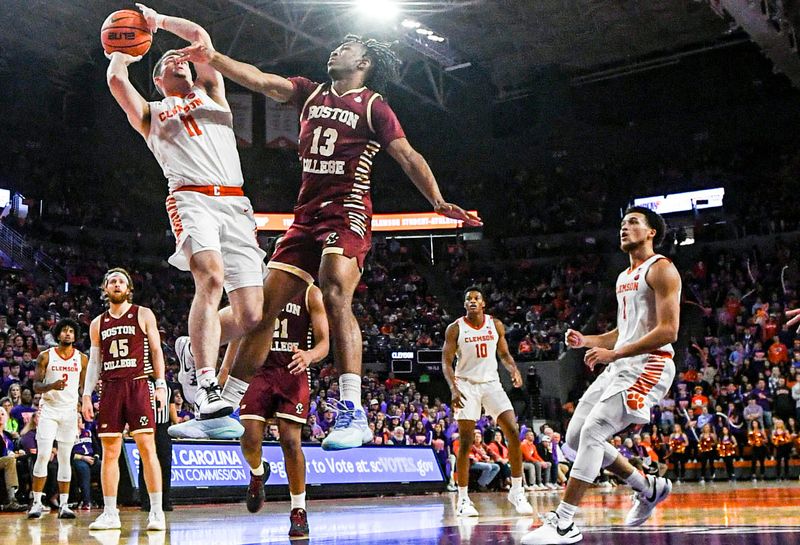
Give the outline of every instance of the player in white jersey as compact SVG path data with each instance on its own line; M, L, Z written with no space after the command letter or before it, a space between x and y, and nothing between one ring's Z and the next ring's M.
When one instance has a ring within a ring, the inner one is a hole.
M456 512L457 516L479 516L468 496L469 466L469 456L474 437L475 423L481 416L481 409L485 408L500 426L508 442L512 485L507 497L519 514L530 514L534 511L526 498L522 482L522 458L518 429L513 407L499 380L497 361L498 357L510 374L515 387L522 387L522 377L508 348L503 323L485 313L485 303L481 289L473 286L464 291L464 304L467 315L448 325L443 353L443 371L451 391L454 416L458 424L460 443L457 457L458 497ZM455 370L452 363L455 357L456 361Z
M193 79L190 66L173 51L167 51L154 66L153 81L164 99L158 102L147 102L129 81L128 65L140 59L117 52L110 54L107 82L112 94L126 114L129 122L142 136L158 161L169 183L167 207L177 248L168 261L179 269L191 271L195 284L195 293L190 310L188 327L192 356L197 369L198 389L196 399L201 419L214 419L231 414L233 403L224 401L215 374L219 344L242 336L260 322L263 302L262 275L264 253L258 246L255 235L256 225L251 204L242 191L243 179L233 129L232 114L226 98L223 77L208 64L194 64L197 77ZM180 18L162 15L137 3L153 32L164 29L188 41L212 44L208 33L196 23ZM224 315L217 314L223 288L227 293L232 311ZM189 350L187 343L175 348L182 353Z
M70 319L62 319L56 325L53 332L59 344L39 354L34 382L34 392L42 394L39 409L39 423L36 434L37 455L33 470L33 480L32 484L33 502L27 514L27 519L39 519L44 511L42 498L47 476L47 468L53 449L53 442L57 441L59 507L58 518L71 519L76 517L67 505L71 478L71 453L78 434L78 415L79 389L83 383L88 362L87 356L73 347L80 330L78 324Z
M583 395L570 422L566 436L567 453L575 457L563 499L556 510L541 516L544 524L521 539L524 545L575 543L583 539L573 520L582 497L603 468L617 475L634 489L633 506L624 520L627 526L639 526L647 520L655 507L670 494L672 483L663 477L646 476L635 469L607 440L630 425L649 423L651 408L665 396L675 376L672 343L676 340L679 326L681 278L673 263L653 250L663 241L666 228L664 221L658 214L646 208L632 207L627 210L622 220L620 233L621 249L629 255L630 267L619 275L616 286L618 308L616 329L601 335L585 335L571 329L566 332L566 342L572 348L589 348L583 360L592 370L597 363L609 365Z

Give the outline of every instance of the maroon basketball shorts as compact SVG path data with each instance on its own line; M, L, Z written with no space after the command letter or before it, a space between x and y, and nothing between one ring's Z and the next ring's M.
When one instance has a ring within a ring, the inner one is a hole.
M309 375L308 371L295 375L291 374L286 367L266 368L262 367L251 380L247 390L240 404L240 420L250 419L264 421L273 417L284 419L301 424L305 424L308 416L310 396Z
M99 413L97 417L97 429L99 437L121 435L127 423L129 432L133 434L145 432L153 432L155 427L154 404L154 392L151 382L143 377L131 380L103 381L102 392L99 405Z
M291 225L268 264L268 268L282 270L296 275L310 283L317 278L322 256L329 254L343 255L348 258L356 258L359 269L363 269L366 256L370 249L371 241L371 218L365 214L353 212L331 203L326 208L326 213L312 218L295 218L295 222Z

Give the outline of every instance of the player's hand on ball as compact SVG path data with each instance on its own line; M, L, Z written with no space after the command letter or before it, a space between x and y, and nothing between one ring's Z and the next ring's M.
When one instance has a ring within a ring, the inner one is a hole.
M800 323L800 308L796 309L788 310L785 312L786 317L790 318L786 323L787 326L790 327L799 323ZM800 332L800 328L798 328L798 332Z
M616 351L603 348L595 347L586 352L584 359L584 363L592 370L594 370L595 365L611 363L617 359Z
M193 42L190 46L177 50L177 52L181 61L187 61L197 63L206 64L210 62L215 51L214 49L200 42Z
M568 347L576 349L581 348L585 346L585 339L582 333L578 331L572 329L568 329L565 334L565 341Z
M293 347L294 353L291 361L288 367L289 372L294 375L297 375L305 372L312 362L312 358L308 351L299 350L297 347Z
M127 65L137 62L142 59L142 56L133 56L117 51L110 53L103 53L112 62L116 59L120 59L120 61Z
M457 409L463 409L463 400L462 395L456 386L451 388L451 402L452 408Z
M152 33L156 33L159 27L160 20L159 19L164 17L158 14L155 10L144 5L144 4L138 3L134 4L138 7L147 22L149 29Z
M454 204L445 202L434 205L434 211L439 214L449 218L458 220L463 222L469 226L481 226L483 223L480 217L473 213L469 212Z

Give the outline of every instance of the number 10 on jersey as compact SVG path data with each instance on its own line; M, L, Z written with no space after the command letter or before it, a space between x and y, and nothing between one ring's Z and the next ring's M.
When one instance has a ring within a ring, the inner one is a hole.
M488 348L486 343L480 343L475 345L476 351L476 356L480 358L486 358L488 355Z

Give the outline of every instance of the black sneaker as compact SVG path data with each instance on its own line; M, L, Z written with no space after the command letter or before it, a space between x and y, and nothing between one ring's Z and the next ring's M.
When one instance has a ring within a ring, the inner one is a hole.
M265 492L264 490L265 484L270 475L270 468L267 462L263 462L264 472L261 476L256 476L251 473L251 479L248 487L246 503L248 511L252 513L258 512L263 506L265 499Z
M309 537L309 529L306 510L301 508L293 508L290 514L290 522L291 524L289 532L289 537Z

